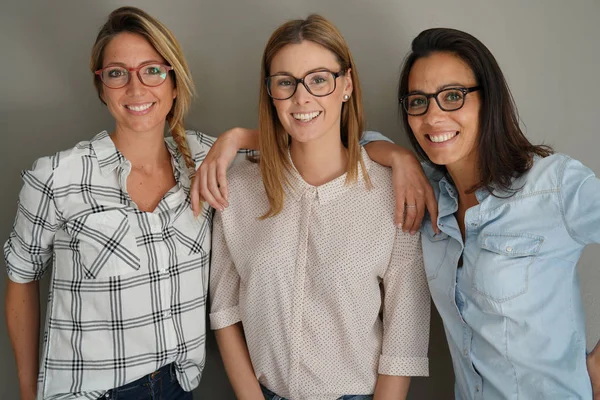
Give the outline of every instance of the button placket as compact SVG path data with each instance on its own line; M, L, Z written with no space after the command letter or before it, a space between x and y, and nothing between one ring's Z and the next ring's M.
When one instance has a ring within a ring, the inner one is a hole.
M302 354L302 322L304 291L304 285L306 273L307 255L308 248L309 228L313 204L316 199L316 188L312 187L304 192L301 199L301 208L300 213L303 217L301 220L299 242L295 271L294 286L295 285L292 309L293 309L292 328L295 336L290 345L291 351L290 361L291 365L289 378L290 384L290 391L293 399L300 388L299 377L299 368L300 358Z

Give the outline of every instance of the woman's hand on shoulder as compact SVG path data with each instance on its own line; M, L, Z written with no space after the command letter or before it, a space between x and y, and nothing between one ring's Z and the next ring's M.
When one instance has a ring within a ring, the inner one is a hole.
M199 214L202 207L201 203L205 201L212 207L218 210L222 211L229 205L228 201L229 195L227 181L227 170L239 150L243 148L252 149L258 149L258 131L242 128L233 128L219 135L219 136L197 170L190 191L192 207L195 217Z
M434 231L439 232L436 222L437 222L438 209L434 192L424 172L420 163L414 154L408 150L402 149L405 152L400 152L394 159L392 163L392 178L396 202L395 219L396 224L402 227L403 231L414 234L419 230L426 208L429 212Z
M434 192L426 176L420 163L414 154L410 151L393 143L381 140L366 143L364 147L372 160L382 165L392 167L393 188L396 202L395 215L395 224L402 227L403 231L414 234L419 230L426 208L430 213L433 230L439 233L437 222L438 210Z

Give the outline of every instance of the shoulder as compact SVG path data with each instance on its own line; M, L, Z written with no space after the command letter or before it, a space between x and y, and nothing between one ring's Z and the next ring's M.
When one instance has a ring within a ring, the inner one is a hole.
M531 168L525 173L513 181L513 189L523 188L521 189L526 192L549 190L558 190L563 182L565 174L576 173L578 172L584 175L593 175L593 172L578 161L573 159L565 154L557 153L546 157L535 157Z
M90 140L80 141L72 148L61 150L51 155L41 157L34 161L32 168L32 170L39 171L48 171L53 172L59 169L70 168L81 165L81 159L84 157L91 157L96 158L96 153L92 144L105 138L109 140L107 131L103 131Z
M228 172L228 181L231 189L237 188L243 190L251 187L255 185L258 185L262 187L262 178L259 163L251 161L247 159L242 159L231 167Z
M238 229L246 223L250 226L254 225L259 217L267 212L268 208L268 201L263 183L259 164L246 159L243 159L234 165L228 170L227 175L229 198L229 205L222 214L224 224L232 223L234 228Z
M186 130L186 139L191 153L193 158L198 162L196 155L202 155L202 159L210 149L217 139L216 137L210 136L198 131L192 130Z

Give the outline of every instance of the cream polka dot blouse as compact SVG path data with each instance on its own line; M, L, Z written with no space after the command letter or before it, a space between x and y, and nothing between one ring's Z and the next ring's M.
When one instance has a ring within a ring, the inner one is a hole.
M362 156L374 187L368 190L361 171L357 184L345 185L346 174L318 188L307 184L296 170L291 171L283 211L275 217L258 220L269 208L258 165L245 161L230 169L230 207L215 216L210 281L211 310L210 317L212 329L221 329L241 321L254 370L260 383L279 395L291 399L334 399L347 394L373 394L378 374L401 376L427 376L430 302L419 235L405 234L393 224L394 200L390 170L371 161L363 149Z

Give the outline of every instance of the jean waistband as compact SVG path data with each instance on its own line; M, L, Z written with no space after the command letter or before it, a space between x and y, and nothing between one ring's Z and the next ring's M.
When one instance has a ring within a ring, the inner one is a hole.
M122 391L131 388L139 386L146 383L156 381L162 378L168 377L170 378L174 376L175 372L175 367L174 363L170 363L153 372L150 373L136 380L119 387L113 389L108 392L117 391Z

